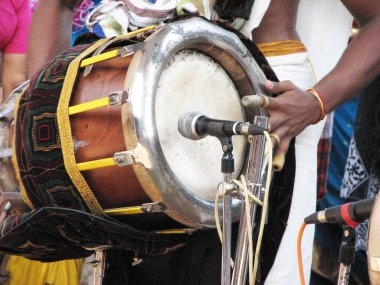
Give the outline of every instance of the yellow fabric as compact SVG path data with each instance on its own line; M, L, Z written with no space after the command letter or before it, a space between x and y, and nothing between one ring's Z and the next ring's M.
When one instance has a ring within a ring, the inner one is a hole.
M90 110L91 110L103 107L109 106L109 99L110 98L106 97L104 98L103 98L91 101L73 106L69 107L69 115L72 115Z
M93 214L104 215L104 213L100 205L86 181L78 169L76 162L69 114L69 104L80 65L81 61L92 54L96 49L109 40L110 39L102 39L97 42L84 51L75 59L70 63L63 86L57 110L57 118L60 136L65 168L75 186L76 186L86 204Z
M306 48L302 42L293 40L289 40L287 41L273 42L267 43L263 43L257 44L257 46L263 54L266 57L279 56L298 53L305 52L306 52Z
M15 136L13 136L12 145L12 164L15 172L16 178L20 187L20 189L21 195L24 201L30 209L35 210L34 206L30 200L27 194L27 192L21 179L20 174L18 163L16 157L16 155ZM19 105L20 98L22 97L24 92L29 88L29 84L27 84L20 94L16 102L14 110L14 118L17 118L17 114ZM17 123L18 121L19 120L15 119L15 129L20 128L19 124Z
M77 165L79 171L83 171L88 170L95 169L112 166L115 166L116 164L113 158L104 158L106 159L102 159L91 161L79 163Z
M47 285L45 284L54 285L79 285L84 260L80 259L59 261L57 262L41 263L43 262L29 260L20 256L10 256L6 269L10 274L9 285Z

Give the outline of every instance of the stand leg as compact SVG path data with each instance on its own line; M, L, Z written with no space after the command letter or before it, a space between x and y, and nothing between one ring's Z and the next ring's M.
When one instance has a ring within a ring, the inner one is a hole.
M234 160L232 152L233 148L232 143L232 136L228 136L224 137L218 137L222 145L223 152L223 156L221 160L221 170L224 176L225 192L223 198L223 224L222 247L222 253L221 276L221 285L230 285L231 273L231 242L232 220L232 191L234 187L231 183L232 181L232 175L234 171Z
M230 285L231 271L231 239L232 223L231 219L232 215L232 200L231 191L233 187L230 183L232 178L232 174L225 174L226 188L226 192L223 198L223 224L222 247L222 270L221 275L222 285Z
M104 276L105 267L105 263L106 253L104 248L100 248L95 250L94 272L94 285L102 285Z
M337 285L349 285L349 279L351 266L354 262L355 256L355 240L356 234L355 230L347 226L343 226L343 236L340 251L339 257L340 267L339 275Z
M234 270L233 270L231 284L234 285L242 285L246 284L247 275L248 269L248 250L249 244L247 232L247 224L248 222L245 215L242 215L242 218L240 219L240 223L237 241ZM256 217L257 207L255 203L250 206L250 214L252 218L252 229L256 228L255 227L255 221L254 217ZM255 184L253 192L256 197L259 197L260 193L260 186ZM242 213L245 213L245 205L243 202L242 209Z
M338 281L337 285L347 285L349 284L349 280L351 265L346 265L342 263L340 265Z

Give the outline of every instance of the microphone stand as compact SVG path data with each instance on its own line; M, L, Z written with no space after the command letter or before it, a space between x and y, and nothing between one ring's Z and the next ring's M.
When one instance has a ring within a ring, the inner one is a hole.
M339 275L337 285L349 285L349 279L351 266L354 262L355 258L355 243L356 233L354 229L348 226L343 226L343 236L340 249L339 257L338 262L339 260L340 266Z
M97 285L102 285L105 271L106 251L107 246L103 246L105 247L100 247L95 249L95 258L93 262L92 262L94 269L94 283L92 284Z
M232 150L233 150L232 139L231 135L224 137L220 137L218 138L222 144L223 154L221 161L221 170L223 174L224 178L225 188L224 186L225 192L223 196L223 212L222 216L223 220L222 225L223 225L222 246L222 255L221 278L221 285L230 285L231 271L231 243L232 221L232 190L234 189L234 185L232 183L232 175L234 171L234 160Z

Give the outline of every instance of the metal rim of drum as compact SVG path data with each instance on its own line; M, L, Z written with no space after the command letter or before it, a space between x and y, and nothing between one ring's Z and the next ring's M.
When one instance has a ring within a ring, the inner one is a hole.
M163 202L168 209L167 214L176 221L195 228L206 227L215 227L214 210L214 205L212 201L207 201L195 196L181 186L181 182L176 179L163 155L156 128L155 117L155 99L158 82L163 69L168 60L177 52L184 49L193 49L201 52L215 59L225 70L231 78L241 97L248 94L268 94L262 85L266 79L264 74L248 50L240 40L237 35L200 18L187 19L169 24L153 34L145 43L144 48L135 54L130 65L125 83L125 87L129 94L129 101L132 107L133 120L136 125L136 138L128 142L131 133L124 126L124 134L127 150L137 146L141 155L146 167L139 165L133 166L137 176L143 188L155 202ZM241 202L234 198L233 205L233 221L237 221L240 216ZM127 121L131 122L130 111L123 110L122 115L123 125ZM253 115L269 116L264 109L255 109ZM154 133L153 139L147 134L147 130ZM244 73L246 80L240 80ZM145 102L140 102L143 95Z

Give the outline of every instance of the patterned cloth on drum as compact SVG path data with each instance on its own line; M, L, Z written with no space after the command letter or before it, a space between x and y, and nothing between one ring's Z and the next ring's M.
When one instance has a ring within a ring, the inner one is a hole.
M10 216L1 228L0 250L9 254L21 255L33 260L46 261L55 261L64 259L85 257L94 253L89 249L104 246L109 246L127 249L137 254L146 255L157 255L167 253L169 250L187 242L187 238L182 235L159 235L151 233L139 231L109 218L98 217L84 212L66 208L54 207L45 207L36 211L17 216Z
M89 209L65 170L58 129L57 116L57 107L68 67L72 60L88 47L87 45L82 45L68 50L64 52L49 63L38 73L33 77L30 83L30 87L22 94L18 104L17 114L15 120L16 126L26 126L24 127L16 127L15 136L15 147L18 151L16 155L18 171L20 175L22 193L25 201L31 209L36 209L48 205L59 205L84 211L89 211Z

